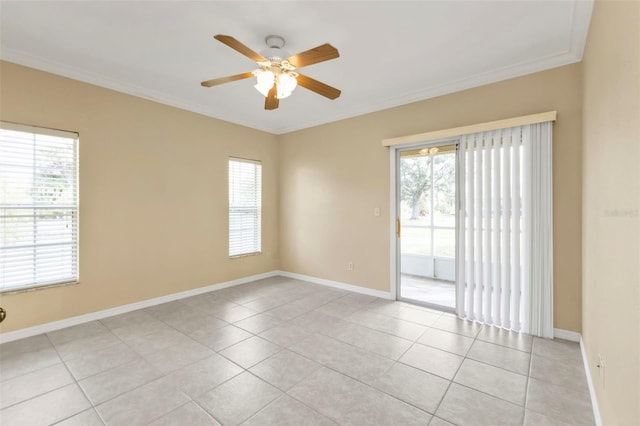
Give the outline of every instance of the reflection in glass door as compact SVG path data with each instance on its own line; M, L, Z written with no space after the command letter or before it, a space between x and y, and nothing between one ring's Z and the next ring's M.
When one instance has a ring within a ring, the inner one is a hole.
M398 166L398 212L401 232L398 240L399 254L399 279L398 298L427 305L435 305L450 311L455 308L456 296L455 276L456 270L455 254L456 250L456 144L441 146L428 146L399 151Z

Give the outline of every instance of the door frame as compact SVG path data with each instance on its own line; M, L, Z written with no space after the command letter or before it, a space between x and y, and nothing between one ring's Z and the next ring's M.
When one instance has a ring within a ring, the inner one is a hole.
M460 137L449 138L435 140L390 146L390 224L390 295L392 299L451 313L457 313L458 281L459 277L457 277L459 256L456 254L455 261L456 281L454 285L456 290L456 308L453 308L412 299L407 299L400 297L401 273L400 251L397 234L399 217L400 193L399 189L400 179L400 152L413 149L452 145L456 145L455 192L456 218L455 239L457 248L459 228L459 191L460 187L459 176L460 165L458 152Z

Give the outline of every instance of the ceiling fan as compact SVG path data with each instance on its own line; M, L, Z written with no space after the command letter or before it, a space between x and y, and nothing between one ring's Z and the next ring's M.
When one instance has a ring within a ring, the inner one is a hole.
M272 110L277 109L279 105L279 100L290 96L294 88L298 85L330 99L337 99L342 92L336 88L294 71L300 68L333 59L338 58L339 54L336 48L327 43L294 55L290 55L282 49L285 44L284 38L276 35L266 36L265 41L268 47L261 55L255 52L231 36L223 35L215 35L214 38L256 62L260 68L254 71L234 75L205 81L200 84L205 87L210 87L226 83L253 77L257 77L257 83L254 87L265 96L265 110Z

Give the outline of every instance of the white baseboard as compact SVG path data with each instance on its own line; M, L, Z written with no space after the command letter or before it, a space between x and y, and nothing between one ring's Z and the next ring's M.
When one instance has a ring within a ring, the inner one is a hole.
M576 343L581 341L581 334L577 332L573 331L556 328L554 328L554 338L564 339L569 341L576 342Z
M596 426L602 426L602 421L596 397L595 390L591 375L590 368L582 336L579 341L587 380L592 406Z
M597 426L602 426L602 422L596 397L595 390L593 383L588 360L582 336L580 333L568 330L554 328L554 338L557 338L579 343L585 372L588 385L594 418Z
M271 271L269 272L255 275L224 282L158 297L82 315L43 324L14 331L0 334L0 343L4 343L53 331L63 328L72 326L148 307L205 293L238 285L265 278L281 275L279 271Z
M355 285L330 280L284 271L277 271L277 275L309 282L326 286L336 288L353 292L386 299L393 300L391 293L379 290L371 289Z
M282 276L354 292L392 300L391 293L319 278L283 271L276 270L265 273L250 276L176 293L132 303L82 315L38 325L0 334L0 344L17 340L100 319L160 304L238 285L261 279L277 276Z

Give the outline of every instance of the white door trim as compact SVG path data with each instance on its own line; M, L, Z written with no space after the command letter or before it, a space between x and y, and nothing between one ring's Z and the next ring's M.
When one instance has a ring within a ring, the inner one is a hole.
M397 300L397 290L399 274L397 269L398 265L398 254L396 232L397 234L397 223L398 213L397 208L398 204L397 195L397 151L402 146L390 146L390 218L390 287L389 291L393 300Z

